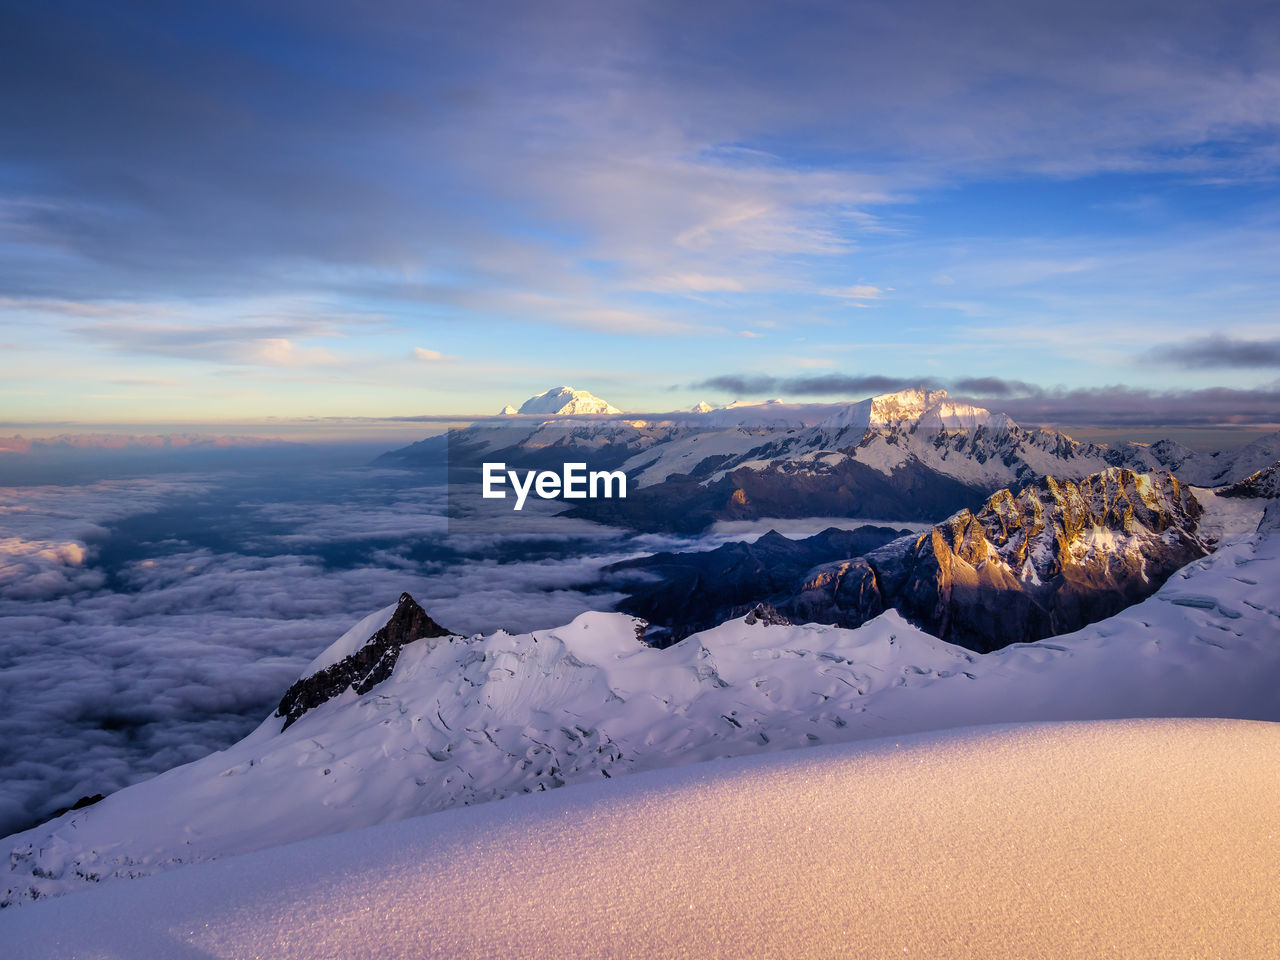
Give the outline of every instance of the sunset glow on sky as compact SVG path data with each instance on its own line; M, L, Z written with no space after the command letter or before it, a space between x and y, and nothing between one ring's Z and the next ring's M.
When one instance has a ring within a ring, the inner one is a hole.
M1280 122L1280 11L1266 3L1166 4L1129 3L475 4L414 2L355 9L327 3L230 3L187 9L81 3L10 5L0 16L0 356L0 422L213 422L283 417L490 413L562 382L589 389L626 410L664 410L743 397L836 401L876 393L879 380L934 383L982 400L1038 396L1077 415L1146 403L1153 423L1273 422L1280 407Z

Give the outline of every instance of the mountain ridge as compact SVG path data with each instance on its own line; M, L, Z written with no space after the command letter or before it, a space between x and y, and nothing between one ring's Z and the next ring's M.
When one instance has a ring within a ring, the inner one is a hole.
M1154 592L1173 572L1210 551L1195 531L1203 509L1189 489L1167 472L1140 474L1115 466L1077 482L1045 477L1014 493L1006 489L995 493L980 511L961 510L926 533L892 542L861 557L823 565L811 571L781 613L853 627L892 607L933 635L981 652L1064 633L1115 614Z
M891 609L856 629L784 625L749 614L659 651L638 639L644 622L622 614L587 613L563 627L526 634L423 639L404 643L390 674L362 694L349 685L286 728L273 716L237 745L122 790L95 804L7 839L0 905L8 906L196 862L516 794L708 759L983 723L1139 716L1211 716L1280 720L1274 691L1280 683L1279 613L1273 596L1280 569L1274 536L1241 537L1176 572L1156 593L1118 615L1048 643L1016 644L989 654L974 653L921 632ZM318 660L337 663L355 651L346 637Z

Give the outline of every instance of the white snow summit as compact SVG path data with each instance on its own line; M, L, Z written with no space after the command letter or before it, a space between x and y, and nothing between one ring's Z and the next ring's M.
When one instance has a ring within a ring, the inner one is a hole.
M622 410L584 390L577 390L569 386L559 386L529 399L519 408L518 413L528 415L568 415L621 414ZM503 412L510 410L509 405Z

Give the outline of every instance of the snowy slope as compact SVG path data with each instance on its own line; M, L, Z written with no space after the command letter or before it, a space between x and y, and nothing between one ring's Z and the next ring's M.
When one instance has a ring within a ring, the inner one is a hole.
M260 957L275 960L465 958L745 957L1124 958L1223 957L1250 960L1275 956L1280 942L1280 878L1275 811L1280 808L1280 725L1216 720L1003 726L702 764L424 817L265 851L0 914L0 940L15 957L171 960Z
M1188 482L1208 487L1221 486L1238 482L1252 474L1275 464L1280 457L1280 432L1261 437L1238 449L1205 453L1196 452L1170 440L1163 440L1152 444L1128 443L1119 444L1109 450L1115 464L1143 470L1157 468L1169 469Z
M1197 468L1207 475L1203 481L1206 485L1218 485L1234 483L1243 480L1252 474L1274 465L1280 460L1280 431L1260 438L1236 450L1212 454L1204 458L1197 464Z
M565 627L531 634L441 638L404 645L392 675L361 697L351 690L309 711L283 733L276 717L233 747L116 793L100 803L8 839L0 899L12 903L214 858L510 795L720 757L990 722L1154 716L1280 717L1280 538L1258 536L1236 541L1174 575L1154 597L1073 634L980 656L931 637L889 612L855 630L766 624L747 617L688 638L666 651L646 647L636 637L639 622L620 614L586 613Z

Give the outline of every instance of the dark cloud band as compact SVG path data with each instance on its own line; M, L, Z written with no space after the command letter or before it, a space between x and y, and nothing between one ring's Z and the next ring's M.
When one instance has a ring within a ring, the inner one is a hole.
M1280 339L1254 340L1234 339L1221 336L1212 336L1160 348L1150 353L1153 360L1188 369L1261 369L1280 368Z
M1019 422L1146 427L1272 426L1280 422L1280 382L1254 389L1215 388L1161 391L1120 385L1079 389L1045 388L1023 381L992 377L942 378L932 377L898 378L833 374L814 377L791 378L753 375L722 375L691 384L692 389L718 390L740 398L771 396L795 397L852 398L911 388L947 389L957 397L1006 413Z

